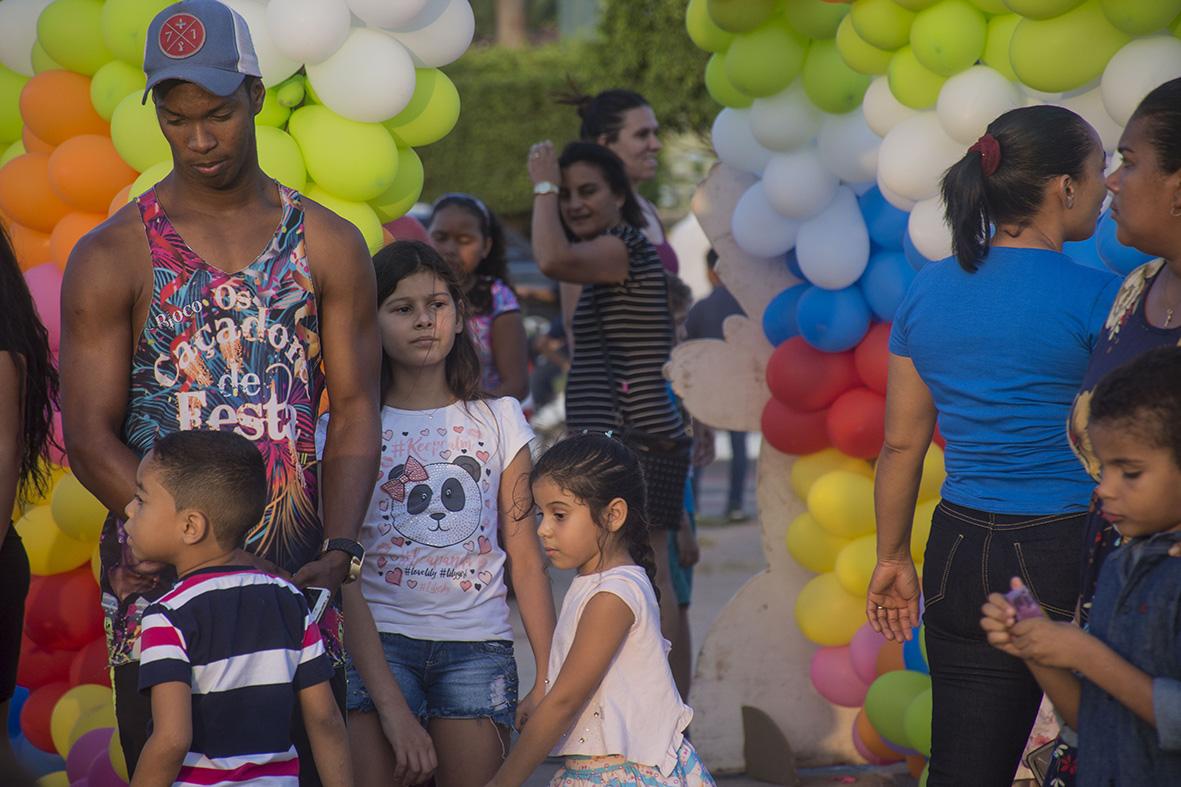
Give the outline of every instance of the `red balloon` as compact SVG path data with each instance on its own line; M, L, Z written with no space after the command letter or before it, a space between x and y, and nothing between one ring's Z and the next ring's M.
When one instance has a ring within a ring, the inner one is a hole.
M108 662L108 655L105 637L100 637L85 646L75 654L69 669L69 681L71 685L94 684L110 687L111 683Z
M888 344L891 327L891 323L879 323L872 328L853 351L854 361L857 373L863 383L872 390L883 395L886 395L888 359L889 355Z
M71 687L64 681L49 684L32 691L22 707L20 715L20 726L28 741L43 752L57 754L52 737L50 722L53 708L61 698Z
M866 388L856 388L841 395L828 411L826 422L828 436L833 446L847 455L865 459L872 459L880 453L884 439L885 397Z
M772 397L765 405L761 420L761 430L766 440L776 449L784 453L801 455L814 453L829 446L825 425L826 411L810 412L798 412Z
M104 630L99 588L91 571L90 564L69 571L33 579L26 603L25 630L30 639L44 647L56 649L77 650L103 635Z
M773 396L781 402L798 411L811 412L825 409L842 393L857 385L857 376L852 352L828 353L815 349L801 337L794 337L778 345L767 364L766 379Z
M69 680L70 666L76 654L68 650L53 650L41 647L27 636L23 636L21 644L20 660L18 664L17 683L31 690L36 689L51 683Z

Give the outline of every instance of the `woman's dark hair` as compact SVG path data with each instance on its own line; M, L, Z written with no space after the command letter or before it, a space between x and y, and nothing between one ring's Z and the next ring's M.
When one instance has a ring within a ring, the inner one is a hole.
M623 89L611 89L603 91L593 96L581 93L572 82L569 92L558 98L558 103L575 107L581 119L579 135L581 140L596 142L604 135L608 144L617 141L619 133L623 126L625 113L632 109L650 106L649 102L639 93Z
M1181 78L1175 78L1156 87L1140 102L1129 122L1140 120L1144 122L1147 135L1156 153L1160 170L1171 174L1181 169Z
M1026 225L1041 206L1046 183L1065 174L1079 181L1084 175L1086 161L1099 144L1092 127L1079 115L1063 107L1045 105L1014 109L1001 115L989 124L986 133L994 138L999 147L999 167L986 177L982 164L982 152L973 149L945 172L942 181L942 194L946 207L946 218L952 232L953 253L965 271L974 272L988 252L992 227L1004 224Z
M59 447L53 434L52 419L58 400L58 373L51 355L47 330L39 317L29 289L20 269L10 239L0 225L0 351L9 351L22 375L23 387L19 394L20 411L22 429L20 462L18 468L17 503L26 503L46 493L50 483L49 460L49 446Z
M1169 451L1178 467L1181 467L1181 385L1181 347L1173 346L1154 349L1117 368L1104 377L1095 388L1090 404L1089 424L1093 426L1102 423L1118 425L1151 446Z
M578 141L569 143L562 152L559 158L559 166L563 171L575 163L583 163L596 167L603 175L612 193L625 199L620 213L624 221L638 229L645 227L647 222L627 176L624 165L617 155L605 147L594 143Z
M466 294L473 312L477 314L486 314L492 311L492 285L498 279L511 289L512 285L509 277L504 234L499 218L479 199L471 195L460 193L450 193L442 196L434 203L427 225L428 231L441 209L453 206L463 210L477 219L482 235L492 242L489 251L480 262L472 276L472 282Z
M604 512L611 502L618 498L627 503L627 519L616 533L624 542L633 561L644 569L659 600L659 590L657 586L655 555L649 541L649 527L646 516L646 489L642 470L634 453L620 441L601 433L586 432L562 439L539 458L530 475L530 485L546 478L588 507L592 518L599 527L604 527Z
M388 245L373 256L378 293L378 307L392 295L402 280L418 272L427 272L444 282L455 305L458 320L465 322L468 315L468 306L462 290L459 273L440 256L429 244L414 240L401 240ZM445 375L448 388L457 399L467 402L482 398L480 361L466 327L456 338L453 346L445 361ZM393 369L387 355L383 352L381 376L382 392L386 391L392 382Z

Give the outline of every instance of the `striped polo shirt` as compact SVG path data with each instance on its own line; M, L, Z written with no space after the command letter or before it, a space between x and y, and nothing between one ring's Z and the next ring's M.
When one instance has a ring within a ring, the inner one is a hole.
M299 690L329 680L333 672L317 627L310 617L303 594L291 583L248 567L218 566L190 572L170 591L146 609L142 621L139 685L141 692L166 682L183 682L192 688L192 741L175 784L194 786L230 783L293 787L299 782L299 761L289 733Z

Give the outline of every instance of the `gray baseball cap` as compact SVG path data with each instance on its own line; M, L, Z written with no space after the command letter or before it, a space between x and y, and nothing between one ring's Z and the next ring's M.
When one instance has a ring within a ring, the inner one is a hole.
M262 77L247 24L241 16L217 0L185 0L169 6L156 15L148 28L144 60L147 83L143 98L145 103L152 88L163 81L175 79L193 83L218 96L229 96L240 86L246 76Z

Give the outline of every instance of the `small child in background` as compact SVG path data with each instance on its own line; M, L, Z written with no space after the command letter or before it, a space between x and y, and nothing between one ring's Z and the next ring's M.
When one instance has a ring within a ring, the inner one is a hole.
M152 731L133 776L132 787L154 785L265 784L298 786L301 765L291 739L291 718L297 701L307 729L322 785L345 787L353 784L344 722L328 682L333 671L302 593L288 581L230 561L250 528L261 519L266 499L266 477L262 456L251 442L230 432L186 431L165 436L141 462L137 471L136 495L126 508L127 544L136 558L174 565L179 578L174 588L145 610L142 623L139 687L151 693Z
M538 533L552 566L578 571L563 602L549 659L547 694L522 728L520 738L490 786L521 785L549 753L567 758L549 784L560 786L634 784L649 787L692 787L715 784L685 734L693 713L680 699L667 659L669 644L661 635L659 606L654 585L655 563L647 532L644 483L637 458L623 443L602 434L587 433L562 440L541 456L530 477L533 498L540 514Z
M1070 623L1054 622L1038 612L1027 618L1005 595L991 594L983 609L982 625L995 648L1024 659L1066 724L1078 732L1078 786L1175 784L1181 776L1181 560L1169 556L1169 550L1181 540L1181 346L1150 351L1108 375L1094 390L1087 431L1101 465L1101 480L1096 492L1103 502L1103 512L1126 541L1102 566L1086 631ZM1026 588L1014 577L1014 595L1024 595Z

